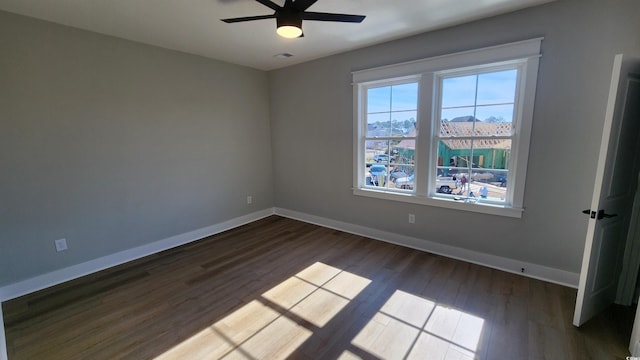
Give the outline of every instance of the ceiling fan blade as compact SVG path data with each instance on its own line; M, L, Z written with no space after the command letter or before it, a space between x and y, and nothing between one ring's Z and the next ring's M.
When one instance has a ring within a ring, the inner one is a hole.
M220 20L226 23L233 23L251 21L257 20L270 19L275 18L275 13L270 15L254 16L246 17L232 18L226 19L222 19Z
M281 9L282 8L278 5L269 0L255 0L258 2L270 8L275 11L277 11Z
M325 21L340 22L359 23L363 21L366 16L359 15L341 14L331 13L309 12L305 12L301 14L303 20Z
M296 10L303 11L307 10L310 6L314 4L317 0L296 0L293 2L293 6Z

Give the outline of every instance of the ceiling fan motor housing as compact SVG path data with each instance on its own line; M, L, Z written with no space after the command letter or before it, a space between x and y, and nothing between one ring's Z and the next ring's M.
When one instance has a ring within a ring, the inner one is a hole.
M302 29L302 17L301 12L293 9L286 8L282 8L276 13L276 17L277 27L288 26L293 26Z

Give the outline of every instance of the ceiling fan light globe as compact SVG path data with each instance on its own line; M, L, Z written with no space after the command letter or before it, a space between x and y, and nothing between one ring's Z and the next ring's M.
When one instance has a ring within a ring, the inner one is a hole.
M277 34L285 38L296 38L301 36L302 34L302 29L296 26L288 25L282 25L277 28Z

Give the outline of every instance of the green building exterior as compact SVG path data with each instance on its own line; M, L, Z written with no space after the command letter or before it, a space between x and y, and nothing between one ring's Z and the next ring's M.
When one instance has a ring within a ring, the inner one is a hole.
M481 122L476 119L476 121L441 121L441 140L437 146L438 160L438 167L449 167L506 170L510 160L511 139L496 139L488 136L501 136L509 134L511 130L511 123L491 123ZM398 163L412 163L415 155L415 139L408 138L400 141L393 146ZM479 136L474 141L469 140L469 136ZM415 130L410 133L408 137L415 137ZM466 139L459 139L459 137L466 137Z
M477 147L472 150L456 148L452 146L451 141L444 140L438 144L438 166L444 166L467 167L486 169L506 169L510 156L510 149L501 143L496 143L494 147L485 148Z

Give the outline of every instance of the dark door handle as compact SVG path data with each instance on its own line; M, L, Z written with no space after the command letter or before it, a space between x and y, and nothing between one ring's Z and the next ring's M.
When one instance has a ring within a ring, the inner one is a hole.
M606 214L604 210L604 209L598 211L597 218L599 220L605 218L609 218L617 216L617 214Z
M590 215L590 218L594 219L597 217L598 220L605 218L611 218L617 216L617 214L606 214L604 210L605 209L600 210L596 213L595 211L591 211L590 209L586 209L581 212L588 215Z

